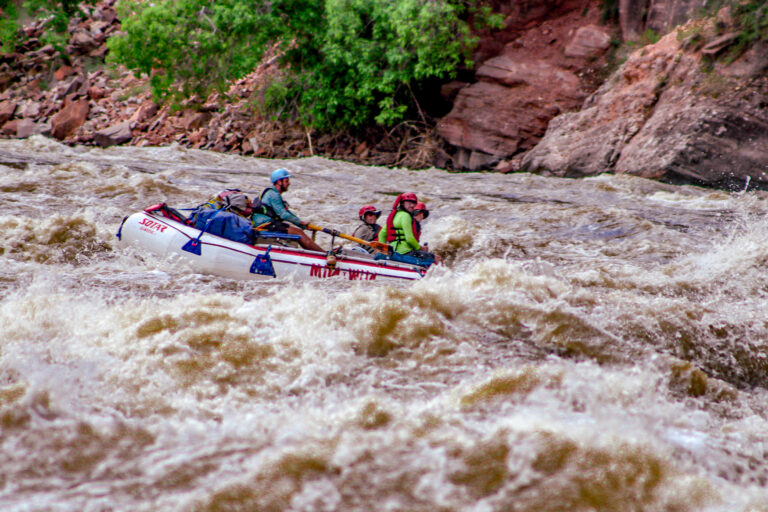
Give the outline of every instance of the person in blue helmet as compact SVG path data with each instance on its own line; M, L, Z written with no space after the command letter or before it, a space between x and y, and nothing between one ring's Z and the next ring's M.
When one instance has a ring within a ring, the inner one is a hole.
M251 218L254 228L263 230L297 235L301 236L299 243L304 249L323 252L325 251L303 232L310 222L304 222L297 216L290 211L287 203L281 195L289 190L291 174L285 169L281 168L272 172L270 178L272 186L265 189L260 196L260 204L255 205Z

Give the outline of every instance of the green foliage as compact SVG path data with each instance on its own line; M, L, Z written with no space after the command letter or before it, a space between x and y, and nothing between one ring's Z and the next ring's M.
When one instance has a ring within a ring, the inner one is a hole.
M602 0L602 16L601 16L603 23L614 22L618 21L619 17L619 0Z
M243 2L230 0L215 2L200 0L179 0L154 3L130 3L120 13L125 36L109 38L108 44L110 51L109 60L150 75L153 92L157 99L178 99L195 94L204 94L213 89L223 89L228 80L246 75L259 61L264 50L270 28L259 23L268 20L256 10L248 9Z
M9 0L0 0L0 8L3 12L0 15L0 54L13 52L18 41L18 32L20 27L16 20L18 15L16 8L13 2Z
M661 35L656 32L653 29L649 28L642 33L640 42L641 46L646 46L652 44L654 44L660 40Z
M0 53L13 51L19 40L19 33L20 27L18 19L22 13L39 19L48 18L47 29L41 38L44 44L53 44L60 52L70 37L66 31L71 17L76 14L79 1L75 0L48 1L44 0L27 0L22 3L12 0L0 0ZM86 4L94 4L96 0L82 0ZM22 6L21 12L17 7Z
M722 33L722 30L734 30L738 32L738 37L725 54L724 58L731 61L735 59L754 43L761 40L768 40L768 3L764 0L705 0L695 14L697 18L712 18L720 9L728 7L735 26L727 28L719 22L715 22L715 28L718 33ZM678 30L678 40L685 41L689 47L697 48L707 40L702 34L702 26L698 25L687 31Z
M739 36L730 52L731 58L734 58L740 54L748 47L754 43L761 40L768 40L768 4L763 0L750 0L745 2L737 2L732 7L733 16L737 25L741 30Z
M418 0L326 0L324 21L325 29L311 49L319 58L313 64L292 74L279 88L288 95L279 101L294 100L303 123L321 128L353 128L373 120L380 125L389 126L403 119L413 101L412 84L433 77L448 76L469 58L469 47L476 42L469 32L469 26L459 20L455 13L456 6L449 3L429 2Z
M76 14L79 0L63 0L57 1L35 0L26 0L23 5L26 10L32 15L38 18L50 18L48 25L53 31L61 34L66 31L70 18ZM82 3L89 4L93 4L97 0L86 0Z
M222 90L228 81L244 76L260 62L267 48L277 43L285 73L265 91L262 107L276 117L294 117L307 127L338 130L361 127L373 122L388 127L419 112L416 94L427 80L450 77L460 66L470 64L471 49L478 43L471 29L485 26L500 27L502 20L487 8L462 0L228 0L220 2L197 0L166 0L152 4L130 4L131 11L122 14L125 36L109 40L112 60L152 76L151 82L155 97L177 99L194 94L204 95L212 89Z
M70 39L70 35L66 32L58 32L51 30L47 30L49 31L45 31L41 37L41 41L45 44L49 44L53 45L56 50L61 54L65 54L65 48Z

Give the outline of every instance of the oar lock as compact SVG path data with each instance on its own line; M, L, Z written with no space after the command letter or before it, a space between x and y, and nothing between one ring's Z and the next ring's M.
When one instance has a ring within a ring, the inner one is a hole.
M328 269L332 271L336 269L335 268L337 263L337 258L335 253L331 252L329 252L326 257L326 262Z

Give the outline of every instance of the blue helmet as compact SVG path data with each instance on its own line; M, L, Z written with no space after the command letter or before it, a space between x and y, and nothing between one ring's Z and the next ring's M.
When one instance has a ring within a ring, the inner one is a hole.
M272 173L270 178L272 183L274 184L278 181L285 178L290 178L291 176L287 170L283 168L279 168L272 172Z

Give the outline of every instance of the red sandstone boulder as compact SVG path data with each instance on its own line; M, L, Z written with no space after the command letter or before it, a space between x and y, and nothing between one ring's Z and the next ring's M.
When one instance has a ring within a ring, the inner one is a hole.
M199 112L189 111L184 114L181 120L181 125L186 132L193 131L205 125L211 118L211 114L206 112Z
M568 44L565 49L565 55L570 57L591 58L595 57L601 54L610 47L610 36L605 28L593 25L590 25L579 28L576 32L573 38Z
M34 101L28 101L21 109L20 113L21 117L26 118L36 118L40 115L41 103Z
M17 128L20 120L12 120L5 123L0 130L0 134L7 137L15 137L17 132Z
M17 108L17 105L14 101L7 100L0 103L0 125L2 125L12 118Z
M130 121L137 123L143 123L147 121L156 115L159 109L157 104L150 100L147 100L140 105L138 109L134 112L130 118Z
M105 97L107 93L106 89L101 87L95 86L91 86L88 90L87 94L89 98L93 100L97 100Z
M606 28L600 28L600 11L593 2L573 0L547 4L546 14L552 18L524 23L526 9L516 3L521 12L513 10L506 22L508 27L515 27L517 37L504 46L497 56L484 61L476 71L477 82L466 86L460 83L450 84L441 90L442 96L449 101L455 95L452 110L437 123L437 132L452 146L454 166L470 170L486 168L535 146L544 134L549 120L561 112L576 110L597 85L589 79L589 69L599 67L601 60L596 59L611 42Z
M188 139L189 143L194 147L197 148L201 147L206 140L205 130L201 128L189 134Z
M451 144L469 150L468 159L459 163L462 168L476 169L533 146L544 133L549 119L561 112L561 108L571 109L579 106L585 96L578 77L569 70L546 61L533 60L523 61L505 55L487 61L478 71L477 76L483 80L460 90L451 113L439 121L437 129L439 134Z
M51 119L52 135L57 139L62 140L73 133L85 122L89 112L89 101L85 99L70 102L66 102L63 108Z
M84 30L80 30L75 32L70 40L70 43L67 47L68 53L77 55L86 53L99 46L99 44L90 33Z
M75 72L73 68L69 66L66 65L62 66L54 72L54 78L58 81L60 81L67 77L71 75Z
M35 134L41 133L45 128L34 121L30 119L22 119L18 120L16 134L16 138L27 138Z

